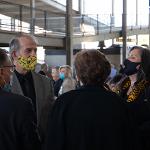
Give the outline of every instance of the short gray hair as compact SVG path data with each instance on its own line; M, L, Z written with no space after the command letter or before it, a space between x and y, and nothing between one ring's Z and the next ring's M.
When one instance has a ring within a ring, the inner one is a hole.
M35 43L38 45L38 41L37 40L33 35L27 34L19 34L17 35L13 38L11 40L9 44L10 52L15 51L13 50L19 51L20 47L20 44L19 39L23 37L30 39Z

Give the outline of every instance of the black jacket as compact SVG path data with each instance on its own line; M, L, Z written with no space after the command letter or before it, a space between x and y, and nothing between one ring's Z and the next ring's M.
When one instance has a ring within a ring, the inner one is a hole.
M128 103L127 104L130 115L131 120L132 120L135 132L136 137L138 141L139 146L138 149L143 150L150 150L150 88L148 85L140 94L136 100L132 102Z
M120 98L114 93L110 92L106 90L102 87L82 87L82 88L68 92L62 95L57 99L53 109L49 118L49 126L47 141L46 146L46 150L131 150L130 138L131 138L130 126L128 118L128 114L125 106Z
M63 80L62 79L58 79L58 80L53 82L54 90L54 94L57 98L58 96L58 94L61 86L63 82Z
M27 98L22 96L10 93L0 90L0 150L39 150L40 148L40 143L38 135L37 130L35 123L35 115L33 112L33 108L30 99Z
M129 113L130 119L133 125L133 130L131 131L134 131L136 142L138 146L137 149L140 150L150 150L150 82L145 80L144 79L136 82L128 96L127 93L127 92L131 84L128 83L131 83L129 77L124 76L119 82L118 84L119 86L118 94L123 98L126 103ZM130 100L132 101L129 101Z

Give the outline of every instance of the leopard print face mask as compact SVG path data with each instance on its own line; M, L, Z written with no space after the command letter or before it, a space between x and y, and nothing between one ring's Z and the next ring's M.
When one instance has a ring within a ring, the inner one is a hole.
M33 56L30 56L26 58L21 56L18 57L18 63L24 68L22 69L26 69L28 71L36 69L35 68L35 66L37 62L37 57Z

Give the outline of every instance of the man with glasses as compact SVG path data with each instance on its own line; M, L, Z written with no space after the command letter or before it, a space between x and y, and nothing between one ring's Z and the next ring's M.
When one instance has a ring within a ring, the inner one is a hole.
M7 70L8 73L8 70L11 74L12 77L12 73L13 73L15 69L15 65L11 64L12 65L5 65L1 66L0 70L1 69L3 69ZM6 80L5 83L7 84L4 85L3 90L8 91L6 92L11 92L11 78L8 84Z
M40 142L39 137L37 131L37 127L35 124L35 114L33 110L32 104L30 99L26 97L8 92L5 91L4 88L7 84L9 84L11 77L13 69L14 71L14 67L6 50L0 49L0 149L3 150L9 149L10 150L40 150Z

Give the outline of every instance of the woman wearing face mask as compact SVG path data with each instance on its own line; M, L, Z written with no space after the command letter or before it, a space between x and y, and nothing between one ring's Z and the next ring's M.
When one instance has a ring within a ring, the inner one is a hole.
M71 90L75 89L76 87L76 82L74 78L72 76L72 70L70 66L68 65L64 65L60 67L59 70L60 73L59 74L60 79L64 80L63 81L59 91L58 95L60 95Z
M0 49L0 55L1 53L0 60L1 58L0 63L1 63L0 70L0 85L1 89L7 92L10 92L11 91L11 87L10 82L12 74L14 70L14 66L15 67L11 62L10 58L6 55L8 55L8 52L3 49ZM6 60L5 65L2 65L2 64L5 59L5 62Z
M125 99L126 102L129 109L130 116L133 122L133 128L135 131L136 139L138 144L141 144L137 147L142 150L149 150L150 148L150 97L150 50L137 46L133 46L130 51L128 57L124 62L124 68L122 69L123 77L120 81L116 86L115 92Z
M40 150L40 142L39 137L37 133L37 129L35 121L35 116L31 102L31 99L29 99L23 96L11 93L12 92L7 92L4 87L10 82L12 73L14 69L14 65L13 65L7 52L6 50L0 49L0 149L3 150L9 149L10 150Z

